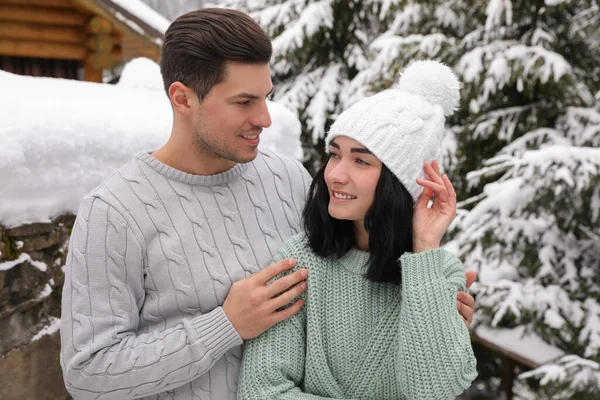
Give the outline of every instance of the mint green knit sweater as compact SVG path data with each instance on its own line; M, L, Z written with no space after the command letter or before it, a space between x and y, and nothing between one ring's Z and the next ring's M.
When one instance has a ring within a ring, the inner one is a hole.
M456 257L441 248L416 254L407 253L401 257L402 285L374 283L364 277L369 253L353 249L340 260L324 259L313 254L303 233L288 240L280 250L276 260L292 257L298 259L297 268L309 269L307 292L303 296L306 303L301 312L246 343L238 391L238 399L377 399L432 400L453 399L467 388L476 376L476 361L471 347L469 333L456 308L456 292L465 286L464 266Z

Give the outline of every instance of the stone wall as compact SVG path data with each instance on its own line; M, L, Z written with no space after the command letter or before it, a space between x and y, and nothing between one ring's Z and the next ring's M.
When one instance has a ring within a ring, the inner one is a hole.
M46 399L59 400L69 398L64 386L59 362L60 342L58 328L62 287L64 280L63 267L65 263L67 244L74 221L74 215L64 215L46 223L37 223L9 228L0 228L0 400L42 400Z

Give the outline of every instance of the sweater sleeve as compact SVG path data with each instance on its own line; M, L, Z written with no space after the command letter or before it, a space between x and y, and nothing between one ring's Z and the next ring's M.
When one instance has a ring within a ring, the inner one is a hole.
M146 296L155 296L154 292L146 292L144 284L144 248L136 238L132 228L124 217L112 207L98 198L91 197L85 199L80 208L71 236L66 266L62 302L61 335L61 363L66 387L73 397L79 399L134 399L174 389L206 373L227 350L242 344L242 340L220 307L207 313L181 319L176 326L149 333L138 333L140 322L139 315Z
M305 354L306 344L306 302L302 310L289 319L279 323L257 337L246 342L244 352L238 388L238 400L262 400L267 399L290 400L311 400L326 399L325 397L304 393L301 388L304 377ZM284 245L275 258L273 262L277 262L285 258L296 256L289 250L289 243Z
M475 358L471 345L469 332L456 307L456 292L465 288L464 266L455 256L443 249L435 249L416 254L406 254L401 257L402 275L402 298L396 367L400 389L406 399L430 399L434 400L453 399L468 388L477 375Z

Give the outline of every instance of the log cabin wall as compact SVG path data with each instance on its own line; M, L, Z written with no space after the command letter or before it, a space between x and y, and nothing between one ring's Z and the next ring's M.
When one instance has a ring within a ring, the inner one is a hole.
M37 76L45 76L101 82L103 69L111 68L118 63L135 57L144 56L157 60L159 52L158 46L142 36L135 34L94 0L0 0L0 69L19 74ZM127 50L123 53L123 44Z
M65 60L42 58L23 57L11 56L0 56L0 70L16 74L40 77L49 77L78 80L83 80L83 64L75 60Z

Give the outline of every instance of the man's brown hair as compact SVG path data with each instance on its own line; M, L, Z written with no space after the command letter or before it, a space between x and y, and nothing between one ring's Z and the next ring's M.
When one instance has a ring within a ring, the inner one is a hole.
M162 48L160 65L164 86L167 93L172 83L178 81L194 90L202 102L213 87L225 79L226 61L254 64L268 64L272 55L272 45L270 39L258 24L248 15L232 9L206 8L187 13L176 19L166 31Z

